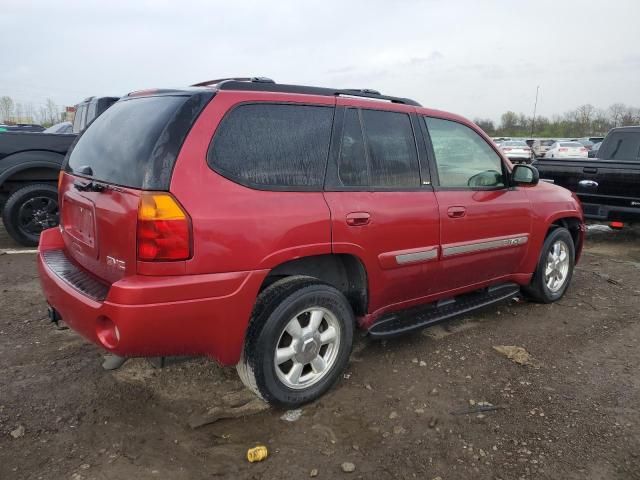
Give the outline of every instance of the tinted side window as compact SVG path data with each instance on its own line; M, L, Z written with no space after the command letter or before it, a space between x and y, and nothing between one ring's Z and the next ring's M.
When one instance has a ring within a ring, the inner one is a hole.
M96 112L97 100L92 100L89 104L87 110L86 123L82 126L84 127L94 119L96 115Z
M362 110L362 117L369 155L371 186L376 187L419 187L420 183L419 171L416 146L410 119L408 115L403 113L369 110Z
M73 130L74 133L79 133L81 130L81 126L82 116L85 109L85 104L83 104L78 107L77 107L76 111L74 115Z
M252 104L238 106L225 117L216 131L208 156L208 163L216 171L225 176L244 184L259 186L321 188L328 154L334 108L319 106L264 104Z
M345 113L343 130L338 163L338 179L342 186L368 186L368 170L363 136L357 109L347 109Z
M444 187L504 187L502 160L483 138L470 128L457 122L433 118L425 117L425 119L434 151L440 185Z
M640 155L640 133L632 132L613 132L606 138L606 142L604 143L605 149L600 148L599 155L600 159L619 160L637 160Z

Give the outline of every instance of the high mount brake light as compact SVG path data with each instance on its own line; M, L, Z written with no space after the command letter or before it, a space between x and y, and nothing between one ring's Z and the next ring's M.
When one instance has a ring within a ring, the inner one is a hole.
M172 195L165 193L144 192L141 196L138 211L137 234L137 256L140 261L166 261L187 260L191 255L191 223L188 216Z

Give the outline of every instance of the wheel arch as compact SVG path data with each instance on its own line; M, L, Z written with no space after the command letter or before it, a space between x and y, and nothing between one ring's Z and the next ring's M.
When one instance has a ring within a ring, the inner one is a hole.
M550 220L545 235L545 239L550 233L550 232L557 228L566 228L570 233L574 243L575 253L575 262L577 263L581 254L584 242L584 223L583 219L576 215L568 214L570 215L558 215Z
M30 151L12 155L3 159L3 164L8 165L0 174L0 189L7 184L15 181L20 182L39 182L56 181L65 156L58 153L45 151Z
M272 268L262 283L260 292L273 283L283 278L300 275L315 278L332 286L344 294L351 306L356 316L361 316L366 314L368 306L368 281L366 269L363 261L355 255L347 254L323 254L303 257L284 262Z

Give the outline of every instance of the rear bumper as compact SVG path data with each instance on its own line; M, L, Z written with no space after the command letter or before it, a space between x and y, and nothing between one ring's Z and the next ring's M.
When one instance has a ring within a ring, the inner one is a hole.
M583 202L582 204L585 218L594 220L609 221L638 222L640 221L640 208L634 207L628 207L612 205L596 204Z
M117 355L134 356L208 355L225 365L237 364L243 347L245 333L256 298L267 271L236 272L200 275L162 276L133 276L111 284L103 301L99 301L83 293L56 273L47 263L44 253L51 250L62 250L63 244L59 229L49 229L41 235L38 259L38 267L42 288L48 303L57 310L66 324L90 341ZM117 334L113 334L113 327L117 327Z

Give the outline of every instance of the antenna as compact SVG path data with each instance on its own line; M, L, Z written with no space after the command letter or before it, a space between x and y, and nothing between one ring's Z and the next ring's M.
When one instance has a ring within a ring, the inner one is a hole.
M536 93L534 107L532 123L531 130L531 135L529 135L533 138L535 122L537 107L538 99L538 95L540 86L538 85L536 89Z

